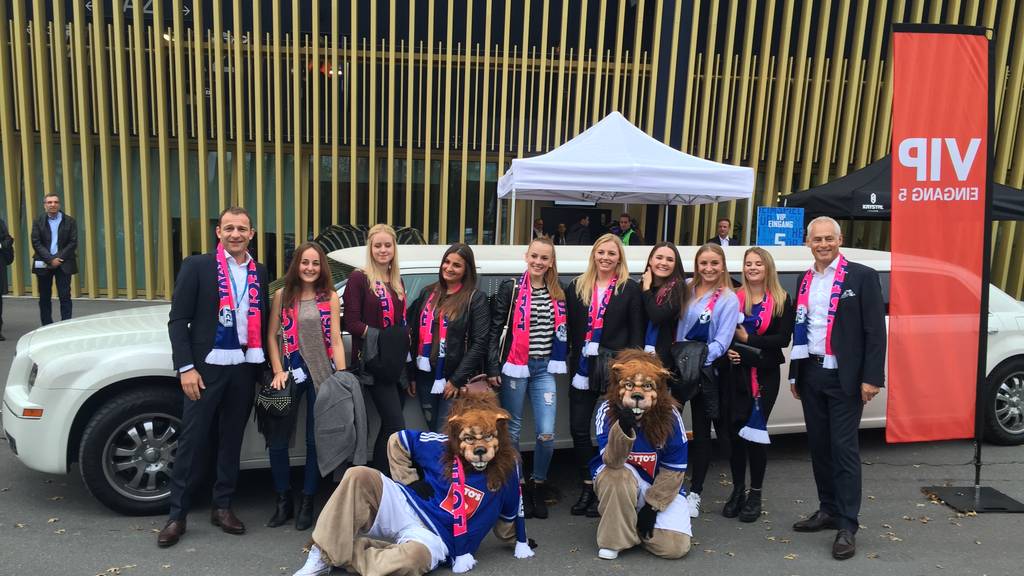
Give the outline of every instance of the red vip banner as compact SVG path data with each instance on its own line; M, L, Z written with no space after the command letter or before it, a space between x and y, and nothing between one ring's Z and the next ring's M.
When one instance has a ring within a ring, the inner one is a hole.
M982 286L984 274L989 123L989 40L981 33L895 31L892 151L892 208L891 231L892 259L888 367L887 442L905 442L974 437Z

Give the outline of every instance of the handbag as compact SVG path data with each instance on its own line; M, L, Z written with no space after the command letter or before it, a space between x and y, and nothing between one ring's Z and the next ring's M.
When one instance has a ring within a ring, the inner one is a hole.
M588 372L591 391L603 394L607 390L610 373L610 367L617 351L598 345L598 355L588 358Z
M255 408L258 416L277 418L287 417L291 414L293 407L293 399L295 384L292 374L288 370L288 376L284 387L279 390L272 387L274 374L271 369L264 370L260 388L255 398Z
M730 348L736 351L740 356L740 364L747 367L755 367L760 364L762 357L762 349L742 343L734 341L731 345Z
M675 394L680 401L685 402L690 400L700 392L706 377L704 370L704 365L707 359L708 349L706 342L694 341L678 341L673 344L671 348L672 359L678 372L678 377L675 382Z

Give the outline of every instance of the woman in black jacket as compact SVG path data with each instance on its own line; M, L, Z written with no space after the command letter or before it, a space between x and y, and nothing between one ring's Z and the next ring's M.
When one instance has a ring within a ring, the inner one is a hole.
M645 271L641 278L642 295L645 313L648 321L645 333L644 350L656 353L663 365L674 372L674 362L671 355L671 347L675 339L676 331L681 311L686 305L689 294L684 275L685 271L678 250L672 242L657 242L649 254Z
M594 453L591 437L591 424L596 403L607 387L607 360L621 349L643 346L645 320L640 287L635 281L629 279L624 247L618 236L609 233L601 236L593 245L586 271L570 283L566 295L570 348L568 370L572 377L572 385L569 392L570 429L573 440L575 460L583 486L580 497L570 510L573 515L599 516L589 465Z
M438 282L425 287L409 309L407 317L416 322L411 331L411 347L415 354L414 383L429 429L441 432L445 425L450 402L473 376L484 372L489 330L489 308L486 295L476 289L477 281L475 259L470 246L455 242L444 253L438 275Z
M761 516L761 490L766 469L768 436L765 425L779 393L780 366L784 361L782 349L789 345L794 324L794 309L789 296L780 284L772 256L763 248L753 247L744 253L742 285L737 291L742 322L736 329L732 347L726 352L733 369L723 387L722 418L729 429L731 450L730 461L734 489L722 512L723 516L730 518L738 516L742 522L753 522ZM739 350L743 345L760 349L760 360L754 360L751 350ZM750 492L745 491L746 465L750 462Z

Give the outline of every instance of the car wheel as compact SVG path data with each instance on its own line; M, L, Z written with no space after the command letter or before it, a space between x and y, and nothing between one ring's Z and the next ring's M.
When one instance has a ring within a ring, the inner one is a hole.
M178 436L181 429L181 396L176 390L156 387L136 390L111 398L98 410L84 429L80 446L79 465L82 478L89 491L103 504L119 513L131 515L151 515L167 513L169 502L171 474L176 453Z
M1006 445L1018 445L1024 443L1024 358L1015 358L997 367L988 380L984 406L985 414L985 439L995 444Z

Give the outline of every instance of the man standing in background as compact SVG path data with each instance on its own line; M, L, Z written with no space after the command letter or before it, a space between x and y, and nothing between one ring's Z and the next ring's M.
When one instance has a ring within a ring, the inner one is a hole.
M8 291L7 266L14 262L14 251L13 247L14 239L10 234L6 222L0 218L0 341L6 340L2 333L3 317L3 309L2 296Z
M70 288L71 276L77 273L77 226L75 220L61 210L59 195L51 193L44 197L44 212L33 223L31 237L34 253L32 270L37 276L39 283L39 304L41 325L52 324L52 285L56 283L60 305L61 321L72 318L72 305Z

